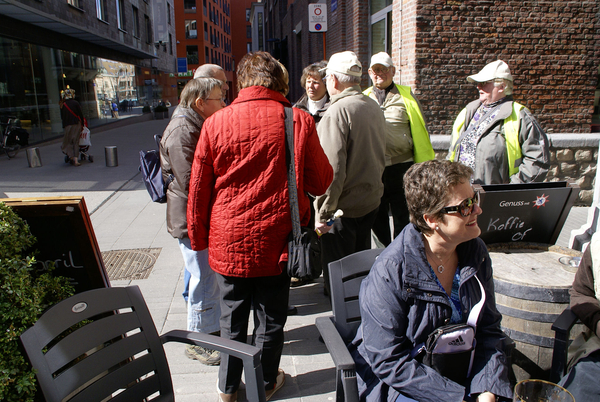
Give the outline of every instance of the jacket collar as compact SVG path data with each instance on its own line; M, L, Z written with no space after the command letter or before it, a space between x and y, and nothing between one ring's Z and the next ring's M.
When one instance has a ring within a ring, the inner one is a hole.
M232 105L244 102L259 100L272 100L277 101L281 103L286 107L291 107L291 103L280 93L262 86L252 86L243 89L239 92L237 97L232 103Z
M353 96L358 94L362 95L362 93L359 86L358 85L354 85L345 89L340 93L332 96L330 98L331 105L332 105L339 100L346 97Z
M182 107L183 106L178 106L173 114L171 120L178 118L184 118L195 126L199 129L201 128L204 122L204 118L193 110L192 108Z

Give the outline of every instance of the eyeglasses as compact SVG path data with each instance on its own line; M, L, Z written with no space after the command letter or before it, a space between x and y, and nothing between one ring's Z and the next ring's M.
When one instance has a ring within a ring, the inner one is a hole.
M221 102L225 102L225 99L223 98L207 98L205 99L206 101L211 100L215 100Z
M460 213L461 216L466 217L470 216L472 213L475 205L479 206L480 202L480 195L478 191L475 191L474 197L463 200L459 205L455 206L451 206L442 208L442 213Z
M387 67L374 67L376 68L371 68L371 71L377 75L386 74L388 73L390 69Z

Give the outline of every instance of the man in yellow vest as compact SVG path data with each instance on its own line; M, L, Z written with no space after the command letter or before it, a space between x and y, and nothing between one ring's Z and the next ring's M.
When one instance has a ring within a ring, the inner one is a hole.
M544 181L548 171L550 158L549 151L549 142L546 135L537 121L526 107L512 100L513 79L508 66L503 60L497 60L486 65L479 73L467 77L467 82L476 83L479 94L479 99L470 103L463 109L454 122L448 159L461 162L474 170L472 181L479 184L493 184L539 182Z
M393 233L394 239L409 222L409 215L403 191L403 176L412 164L434 159L435 155L429 137L420 105L412 93L410 87L396 84L392 81L396 71L391 58L387 53L381 52L372 56L369 71L373 86L367 89L363 93L378 102L386 120L386 166L383 174L384 192L373 230L379 241L386 246L390 244L392 239L389 222L389 213L390 209L393 219Z

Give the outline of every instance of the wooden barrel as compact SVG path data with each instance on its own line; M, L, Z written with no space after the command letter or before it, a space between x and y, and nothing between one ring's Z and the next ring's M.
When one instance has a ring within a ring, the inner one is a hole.
M516 350L512 358L513 367L517 381L530 378L547 379L551 365L554 340L554 333L551 329L552 324L569 304L570 299L569 290L573 282L576 270L569 262L573 257L581 257L581 252L560 247L531 243L516 243L514 244L494 244L489 246L494 276L496 303L498 309L503 316L502 327L505 333L515 341ZM572 339L581 331L581 326L576 326L571 333Z

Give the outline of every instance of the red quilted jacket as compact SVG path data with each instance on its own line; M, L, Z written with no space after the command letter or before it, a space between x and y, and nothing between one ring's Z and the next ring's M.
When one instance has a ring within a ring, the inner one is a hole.
M225 276L246 277L279 276L287 260L287 238L292 229L287 183L285 140L284 106L291 107L289 101L279 93L261 86L242 89L233 104L213 114L204 124L194 157L190 183L187 216L188 232L193 250L209 249L209 262L213 270ZM326 191L333 178L333 171L320 144L312 116L294 108L295 159L301 224L306 226L310 217L309 201L306 192L319 196Z

